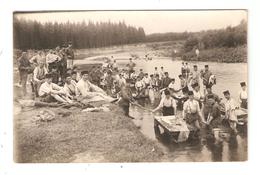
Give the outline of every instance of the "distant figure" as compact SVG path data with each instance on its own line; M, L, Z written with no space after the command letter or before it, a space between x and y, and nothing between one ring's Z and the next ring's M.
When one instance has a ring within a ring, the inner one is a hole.
M72 48L72 44L70 41L66 50L67 58L67 68L72 68L73 66L74 56L74 52Z
M159 76L159 73L157 67L155 67L154 70L154 75L155 77L158 73Z
M185 78L188 79L189 77L190 72L190 68L187 62L185 64L186 74Z
M165 78L164 77L164 72L165 74L164 69L164 67L162 66L160 71L159 74L161 79Z
M187 70L184 62L182 62L181 71L181 75L182 73L183 77L186 77L186 72Z
M129 77L127 78L129 78L134 69L134 68L136 65L132 60L132 58L129 58L129 62L126 66L128 67L128 71Z
M239 93L239 97L240 107L246 109L247 109L247 90L246 83L244 82L242 82L240 83L241 87L241 91Z
M195 51L196 57L199 58L199 52L200 54L198 47Z
M139 75L138 75L140 79L143 79L144 75L145 75L143 71L143 69L140 69Z
M113 62L112 66L114 70L118 68L116 60L116 58Z

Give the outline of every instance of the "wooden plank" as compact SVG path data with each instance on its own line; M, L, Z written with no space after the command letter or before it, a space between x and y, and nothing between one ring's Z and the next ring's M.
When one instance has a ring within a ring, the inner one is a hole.
M169 132L171 133L172 132L189 131L196 130L192 127L187 125L185 121L182 118L174 116L154 116L154 118L159 124L159 125Z

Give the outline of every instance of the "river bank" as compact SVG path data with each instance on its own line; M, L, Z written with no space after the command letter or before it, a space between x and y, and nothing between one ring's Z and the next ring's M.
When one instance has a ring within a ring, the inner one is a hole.
M195 51L191 51L186 53L183 53L181 57L183 61L201 61L214 62L233 63L246 63L247 61L247 46L237 46L239 47L231 48L225 48L227 47L208 49L204 50L200 50L199 57L196 57Z
M123 113L119 107L111 104L109 107L110 112L82 112L78 109L70 109L48 108L50 110L56 114L59 112L70 112L71 115L65 117L57 115L55 119L49 122L44 122L36 123L32 120L34 115L47 108L37 108L27 111L23 110L18 114L14 116L14 161L20 163L40 163L55 162L59 163L76 162L152 162L162 161L164 155L163 151L158 145L158 143L147 138L143 135L129 118L122 116Z

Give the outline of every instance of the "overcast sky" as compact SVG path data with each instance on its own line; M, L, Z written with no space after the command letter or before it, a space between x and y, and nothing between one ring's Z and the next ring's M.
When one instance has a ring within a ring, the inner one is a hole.
M247 20L247 11L243 10L217 10L215 11L97 11L75 12L66 12L44 13L35 13L17 14L16 17L21 18L36 20L42 22L52 21L63 22L71 21L72 22L80 22L84 20L87 21L92 20L90 21L98 22L102 21L104 22L109 21L114 22L125 21L126 24L131 25L137 27L143 27L146 34L156 33L173 32L182 32L186 31L193 32L204 30L224 28L228 26L233 26L239 24L242 19Z

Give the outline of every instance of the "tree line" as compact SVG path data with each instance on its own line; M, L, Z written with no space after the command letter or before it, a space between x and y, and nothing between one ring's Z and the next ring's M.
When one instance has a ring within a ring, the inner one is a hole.
M184 47L184 52L188 52L194 49L194 48L205 49L219 48L224 47L229 48L246 45L247 43L247 22L244 20L242 20L239 25L233 27L229 26L224 29L212 30L203 31L195 33L189 36L185 42Z
M73 42L73 47L78 49L83 48L93 48L109 46L115 45L128 44L136 43L145 41L145 33L143 27L135 27L127 25L123 22L114 23L109 21L110 22L97 22L95 23L91 21L86 22L84 21L76 23L72 22L61 23L55 22L51 22L41 23L37 21L27 20L23 19L19 19L14 17L13 26L14 44L14 48L21 49L48 49L56 47L68 42Z

